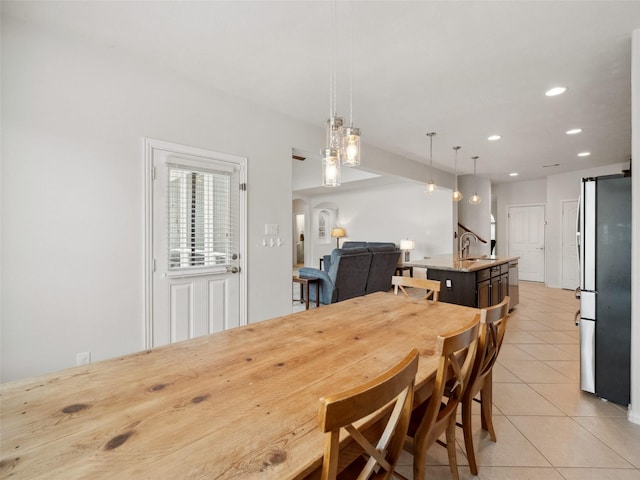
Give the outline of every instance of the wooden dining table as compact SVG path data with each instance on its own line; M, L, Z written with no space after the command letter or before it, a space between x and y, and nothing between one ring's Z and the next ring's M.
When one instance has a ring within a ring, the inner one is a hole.
M437 359L434 353L437 336L472 322L478 310L442 302L433 304L384 291L366 296L84 366L0 385L0 478L32 479L302 479L314 473L321 466L325 436L317 428L319 397L351 388L391 367L415 347L420 353L417 390L425 387L436 371Z

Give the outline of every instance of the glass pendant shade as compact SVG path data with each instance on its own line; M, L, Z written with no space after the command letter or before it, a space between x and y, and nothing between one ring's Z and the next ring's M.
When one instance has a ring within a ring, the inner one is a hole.
M427 193L431 193L437 190L437 186L431 179L428 184L426 186L426 191Z
M344 129L344 134L342 142L343 151L342 160L342 164L346 166L356 166L360 165L360 128L349 127Z
M326 143L326 148L335 150L340 151L342 147L343 137L343 131L344 120L342 117L332 116L327 120Z
M457 185L456 187L452 194L452 199L454 202L458 202L462 200L463 198L463 194L458 190Z
M476 192L473 196L469 199L469 203L473 205L476 205L481 203L481 199Z
M328 148L324 150L324 156L322 160L322 168L323 174L322 181L322 185L328 187L336 187L340 185L340 163L337 149Z

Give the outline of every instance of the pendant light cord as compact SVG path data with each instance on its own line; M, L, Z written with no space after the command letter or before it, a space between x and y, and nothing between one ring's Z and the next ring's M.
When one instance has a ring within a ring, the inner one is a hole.
M457 147L453 147L453 148L455 152L455 158L454 162L455 168L455 191L458 191L458 178L457 161L458 151L461 147L459 146L455 146Z
M433 167L432 146L432 142L433 136L437 133L433 132L429 132L431 133L427 133L427 135L430 139L429 155L430 159L430 174L429 184L433 183L433 177L432 175L433 171Z
M432 180L433 165L432 152L432 140L433 136L431 134L430 136L430 180Z
M330 83L330 117L334 117L337 116L337 104L336 95L337 85L336 62L336 30L337 8L337 0L334 0L332 4L331 21L331 61L330 76L331 74Z
M474 156L476 157L473 157L474 163L474 194L477 195L477 180L476 167L476 163L478 156Z
M350 93L350 127L353 127L353 2L349 2L350 13L349 18L351 19L350 28L350 87L349 85Z

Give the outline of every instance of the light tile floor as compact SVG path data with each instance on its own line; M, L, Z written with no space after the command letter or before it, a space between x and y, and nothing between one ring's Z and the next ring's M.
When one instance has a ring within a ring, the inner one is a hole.
M479 478L486 480L640 480L640 425L628 422L626 408L599 399L579 389L579 335L573 319L579 304L571 291L547 288L538 283L520 282L520 303L511 313L503 346L494 373L494 424L498 439L495 444L480 427L479 415L474 415L476 455L480 473L476 478L470 474L464 450L462 431L458 432L457 444L460 480ZM430 447L427 463L427 479L432 480L450 479L446 450L438 445ZM411 456L403 454L398 471L411 478ZM304 305L294 301L294 310L304 309ZM295 298L300 294L298 288L293 289Z

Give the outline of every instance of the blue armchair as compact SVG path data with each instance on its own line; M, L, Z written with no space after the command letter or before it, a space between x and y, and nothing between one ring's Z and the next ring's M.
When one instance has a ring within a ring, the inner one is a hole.
M300 277L318 278L320 282L320 303L329 304L355 297L365 295L368 277L373 254L365 248L354 248L350 249L334 249L330 257L330 267L325 271L310 267L304 267L299 270ZM316 301L315 289L309 289L310 301Z

